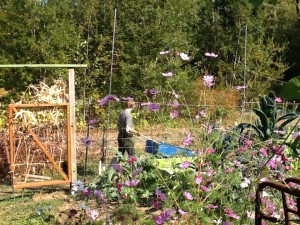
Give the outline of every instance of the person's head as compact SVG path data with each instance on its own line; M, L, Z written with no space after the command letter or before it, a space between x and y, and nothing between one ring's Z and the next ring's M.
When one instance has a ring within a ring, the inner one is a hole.
M135 101L132 100L128 100L127 103L127 108L133 109L136 105Z

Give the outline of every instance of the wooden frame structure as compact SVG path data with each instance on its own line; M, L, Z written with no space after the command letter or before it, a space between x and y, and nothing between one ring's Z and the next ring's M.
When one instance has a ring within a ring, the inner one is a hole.
M45 147L38 139L34 133L29 129L29 131L33 138L43 151L56 169L62 176L65 180L56 180L36 182L21 184L13 184L13 188L38 187L38 186L49 185L64 184L71 183L77 180L76 140L76 132L75 109L75 68L87 68L87 64L8 64L4 65L0 65L0 68L67 68L69 72L68 74L69 86L69 103L63 104L43 104L37 105L42 107L61 106L67 107L68 141L68 167L68 174L66 175L57 165ZM18 107L35 107L29 104L27 105L22 104L18 105L14 104L9 106L9 116L10 138L10 169L13 175L15 169L14 160L14 149L13 130L12 119L13 111L16 112ZM24 124L24 120L22 123Z

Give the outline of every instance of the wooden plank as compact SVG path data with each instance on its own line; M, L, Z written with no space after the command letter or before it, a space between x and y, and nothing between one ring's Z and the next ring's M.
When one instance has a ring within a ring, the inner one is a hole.
M45 180L53 180L53 179L52 177L44 176L37 175L33 174L26 174L25 176L26 178L24 179L30 180L34 180L38 181Z
M56 103L50 104L52 103L48 103L44 104L9 104L9 107L22 108L27 108L42 107L63 107L68 105L70 103Z
M70 182L70 180L53 180L49 181L45 181L29 183L24 183L16 184L15 183L14 188L18 189L25 188L36 187L52 185L69 184Z
M70 148L71 154L70 158L71 164L71 181L73 182L77 180L77 172L76 145L76 130L75 111L75 74L74 69L69 69L69 93L70 113Z

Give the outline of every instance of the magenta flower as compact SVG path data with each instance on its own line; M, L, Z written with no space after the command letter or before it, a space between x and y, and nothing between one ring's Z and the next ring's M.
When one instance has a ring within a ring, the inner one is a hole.
M173 119L177 118L179 116L179 112L176 110L174 110L170 112L170 118Z
M236 86L236 90L239 91L243 89L246 89L248 87L244 85L241 86Z
M189 167L191 163L187 161L183 162L178 166L181 168L185 169L189 168Z
M165 55L169 54L169 51L162 51L161 50L160 55Z
M90 187L85 187L82 193L83 196L89 197L92 193L92 191Z
M138 167L132 174L132 177L134 177L138 175L142 172L143 168L142 167Z
M159 105L154 103L150 103L148 106L148 108L152 111L158 111L160 107L159 106Z
M211 154L215 153L215 149L211 148L208 148L207 151L208 154Z
M205 56L215 58L219 57L218 56L218 55L212 52L210 52L212 53L209 52L205 53Z
M129 101L133 100L133 98L128 96L129 97L124 97L121 99L125 101Z
M127 187L133 187L137 186L140 182L140 180L136 179L131 179L133 180L128 180L124 182L124 186Z
M102 191L98 190L96 190L95 189L94 194L95 199L101 202L105 202L103 203L107 202L107 201Z
M151 89L149 90L150 94L155 95L159 93L159 91L155 89Z
M91 121L90 119L88 123L91 125L97 123L99 121L96 119L91 119Z
M196 175L196 184L199 185L201 184L202 180L203 180L201 175Z
M171 99L168 104L168 106L170 106L174 108L176 108L180 105L179 104L177 100L172 101Z
M159 225L163 224L169 220L170 220L172 215L174 214L174 210L172 209L166 208L168 209L166 209L162 212L160 216L155 217L156 224L160 224Z
M115 95L108 95L103 98L99 100L98 99L99 106L103 106L104 105L109 101L110 101L110 100L119 102L120 101L118 97Z
M276 103L282 103L283 101L283 99L279 97L276 97L275 100Z
M216 205L210 204L206 206L206 208L213 209L215 209L219 207Z
M259 150L262 155L266 157L268 156L267 150L264 148L262 148Z
M192 141L191 135L190 131L187 136L183 141L183 145L187 146L191 145Z
M91 143L91 141L89 137L84 137L82 140L83 143L85 147L88 147Z
M204 84L205 86L212 87L214 84L214 76L212 75L205 75L203 78Z
M129 161L128 159L128 163L132 163L131 164L137 161L137 158L134 156L130 156Z
M122 184L117 182L116 184L117 192L120 193L122 189Z
M186 61L190 59L187 54L183 53L180 53L180 56L182 60Z
M159 199L164 202L167 200L166 196L160 189L156 189L156 194Z
M156 200L152 200L151 202L151 206L155 207L158 211L159 210L162 208L161 204L158 204L160 203Z
M92 222L95 222L96 220L99 216L99 212L96 210L90 210L88 213L88 215Z
M203 185L202 184L201 189L205 191L205 192L209 192L211 190L209 188Z
M186 213L188 212L183 211L182 209L178 209L179 214L184 215L188 214Z
M193 200L193 197L191 193L189 192L184 192L183 194L186 199L189 200Z
M206 115L205 111L202 110L199 114L201 115L199 116L206 117Z
M253 142L251 140L247 139L245 139L244 142L244 144L250 147L251 146Z
M226 215L230 217L235 219L239 219L240 217L235 214L231 209L227 208L223 211L225 211Z
M285 131L283 130L274 130L274 133L281 135L285 134Z
M121 173L123 173L123 167L119 164L113 164L113 168L116 172Z
M170 77L174 75L172 72L165 72L167 73L162 73L162 75L166 77Z

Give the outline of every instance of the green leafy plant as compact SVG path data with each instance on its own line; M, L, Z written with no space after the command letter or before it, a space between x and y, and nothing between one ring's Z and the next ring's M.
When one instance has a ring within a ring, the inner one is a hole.
M277 114L277 109L276 105L275 96L271 95L272 96L260 96L260 107L253 109L258 118L255 122L255 124L244 123L240 123L238 126L240 133L244 135L249 134L249 129L255 132L251 134L253 134L263 141L267 140L274 135L274 130L282 130L291 122L299 116L295 113L288 113L282 116L278 117Z

